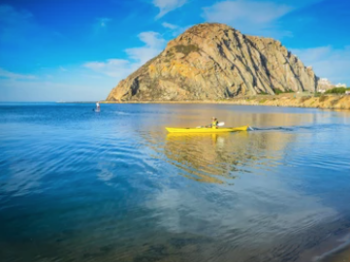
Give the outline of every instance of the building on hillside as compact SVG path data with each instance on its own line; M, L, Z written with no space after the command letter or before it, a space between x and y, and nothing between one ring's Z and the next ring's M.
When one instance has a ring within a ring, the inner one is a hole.
M318 79L317 88L317 92L324 93L328 90L334 88L334 85L326 78L320 78Z
M344 83L339 83L334 86L338 88L341 87L345 88L348 86Z

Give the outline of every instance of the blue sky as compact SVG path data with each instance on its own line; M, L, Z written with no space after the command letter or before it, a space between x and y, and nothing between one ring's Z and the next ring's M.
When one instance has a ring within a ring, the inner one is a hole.
M318 76L330 79L334 83L345 83L350 85L350 0L273 0L267 1L229 0L225 1L201 0L63 0L2 0L0 4L0 101L76 101L105 99L109 92L118 82L151 58L158 54L165 47L167 42L191 26L203 22L219 22L228 24L246 34L270 37L277 39L300 58L307 66L311 65Z

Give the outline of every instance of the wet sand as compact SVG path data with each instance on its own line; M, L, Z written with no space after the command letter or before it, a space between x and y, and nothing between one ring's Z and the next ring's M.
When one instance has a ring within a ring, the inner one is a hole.
M330 236L324 241L318 245L302 253L297 261L298 262L308 262L312 261L319 262L350 262L350 229L342 231Z

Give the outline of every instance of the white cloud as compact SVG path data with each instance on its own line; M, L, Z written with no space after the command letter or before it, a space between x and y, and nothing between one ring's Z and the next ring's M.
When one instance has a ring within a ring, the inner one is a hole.
M125 50L128 56L128 59L110 59L103 62L97 61L85 63L84 67L88 68L96 72L112 77L120 79L127 77L131 73L141 66L146 62L160 53L164 47L165 41L159 33L153 32L143 32L138 35L140 40L146 44L142 47L130 48Z
M169 12L170 12L186 4L187 0L153 0L153 5L160 9L158 16L157 14L156 19L158 19L160 18Z
M235 232L244 234L248 239L252 240L256 238L256 232L258 225L254 220L260 218L267 222L263 228L259 228L261 237L258 242L263 243L267 237L271 237L271 232L295 232L296 228L300 227L300 221L312 218L319 223L329 221L338 215L335 210L325 205L317 198L298 191L287 183L277 177L266 179L262 179L258 177L256 179L246 178L242 175L235 183L235 187L225 187L226 192L235 192L226 198L227 202L233 204L229 207L219 205L195 191L170 188L165 185L155 194L155 198L148 202L146 206L159 214L157 218L157 224L162 227L171 232L183 232L200 233L204 236L207 234L211 235L214 231L216 235L227 233L227 228L235 228ZM256 188L277 194L283 190L283 194L280 195L279 201L267 201L263 199L256 198L254 194L245 194ZM280 203L287 203L281 212L275 210L280 210ZM205 230L197 224L202 223L206 225ZM186 210L191 212L180 212ZM270 230L279 228L279 230ZM271 210L277 211L272 213Z
M103 18L97 18L94 24L93 25L93 29L95 34L98 34L106 30L108 25L112 20L111 18L106 18L107 17Z
M109 22L113 20L109 18L99 18L98 21L99 26L102 27L106 27Z
M271 2L249 1L237 0L235 1L227 1L219 2L209 7L204 7L202 15L207 22L221 22L230 25L244 33L263 34L267 31L275 30L275 25L272 23L292 10L293 10L293 7L283 4L278 4Z
M99 61L84 63L84 67L88 68L96 72L112 77L119 78L123 78L128 75L133 68L132 63L129 62L131 61L120 59L110 59L105 62L97 62Z
M130 48L125 50L129 57L130 58L140 64L140 65L146 62L150 59L154 57L159 54L164 47L165 43L165 41L161 36L159 33L153 32L144 32L140 34L139 35L140 40L146 44L144 47Z
M139 34L139 36L140 40L144 42L147 46L156 48L163 47L163 45L165 41L161 36L159 33L150 31L151 32L144 32Z
M165 22L163 22L162 25L163 27L174 30L175 29L179 28L177 27L179 26L175 25Z
M349 87L350 83L350 77L349 73L350 63L350 46L346 47L343 49L335 49L330 46L324 46L322 47L311 48L305 49L291 49L291 51L297 55L306 66L312 66L315 72L318 77L327 78L334 83L345 82Z
M270 2L264 2L246 1L239 0L235 1L226 1L215 4L213 6L204 8L204 16L207 20L212 21L221 21L229 24L237 22L246 22L248 21L256 24L263 23L267 23L272 21L284 15L290 11L291 7L284 5L278 5L274 3Z
M183 27L165 22L161 25L165 28L169 29L169 30L171 33L171 35L176 37L177 36L181 34L193 25Z
M34 79L37 78L33 75L28 75L15 73L5 70L1 68L0 69L0 77L4 78L15 79Z
M290 37L292 36L292 32L284 30L279 23L279 19L287 14L296 10L316 3L323 0L270 0L265 1L253 0L227 0L225 1L219 1L211 6L205 7L203 8L202 17L208 22L216 22L225 23L241 31L246 34L260 35L277 38ZM309 18L305 17L304 19L306 22Z

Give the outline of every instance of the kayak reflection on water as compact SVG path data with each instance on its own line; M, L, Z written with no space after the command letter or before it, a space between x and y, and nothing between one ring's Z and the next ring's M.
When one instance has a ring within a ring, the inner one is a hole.
M216 184L233 183L228 181L235 178L238 170L243 173L244 162L251 161L255 156L247 155L243 149L245 144L253 139L248 132L238 132L233 135L229 133L171 133L167 134L163 152L167 157L171 165L178 169L178 174L187 178L201 182L212 183ZM260 145L259 142L253 145Z

